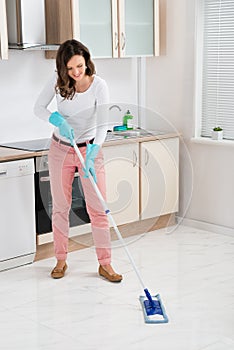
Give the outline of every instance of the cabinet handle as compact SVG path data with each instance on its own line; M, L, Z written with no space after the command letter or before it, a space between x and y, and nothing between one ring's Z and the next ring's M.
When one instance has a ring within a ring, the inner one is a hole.
M49 182L50 180L50 176L41 176L40 178L40 182ZM78 172L77 171L74 175L74 179L75 178L80 176ZM0 174L1 176L1 172Z
M7 171L6 170L4 171L0 171L0 176L7 175Z
M49 182L50 181L50 177L48 176L42 176L44 177L40 177L40 182Z
M115 32L115 50L119 49L118 48L118 43L119 45L118 40L118 34L119 33Z
M137 155L135 151L133 151L133 166L134 168L137 164Z
M145 165L146 167L149 161L149 153L146 149L145 152Z
M126 44L126 38L124 33L122 31L121 35L122 47L122 52L125 48Z

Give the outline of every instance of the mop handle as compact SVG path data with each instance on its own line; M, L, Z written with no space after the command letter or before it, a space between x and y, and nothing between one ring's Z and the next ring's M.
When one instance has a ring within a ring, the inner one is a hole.
M110 220L111 223L116 233L118 238L122 244L131 263L134 269L143 288L144 289L146 288L145 287L141 276L137 268L132 256L129 251L128 247L127 247L121 234L114 220L100 191L98 187L93 178L92 174L89 171L89 180L90 180L95 191L101 203L106 214ZM74 141L73 139L73 146L78 157L84 169L85 169L85 163L82 155L78 147Z

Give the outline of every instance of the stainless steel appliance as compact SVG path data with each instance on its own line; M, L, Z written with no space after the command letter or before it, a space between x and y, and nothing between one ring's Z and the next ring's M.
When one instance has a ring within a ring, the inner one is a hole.
M50 182L48 166L48 155L37 157L35 159L35 197L36 201L35 205L36 211L36 230L37 234L41 234L53 231L52 230L51 222L52 208L52 200L50 188ZM71 227L91 222L90 221L86 208L85 200L80 178L78 172L76 172L74 178L72 188L72 203L69 218Z
M52 231L51 219L52 209L52 199L50 189L50 182L48 164L48 156L45 154L34 158L35 164L35 173L34 177L35 187L35 206L36 228L36 233L39 234L47 233ZM70 213L70 225L71 227L91 222L90 221L86 208L85 200L80 178L78 172L76 172L74 178L72 189L72 203ZM36 140L31 140L1 144L5 147L30 151L35 151L33 152L48 150L50 143L50 139L40 139Z
M58 43L46 44L46 20L45 15L46 11L45 6L45 0L7 0L6 3L7 21L9 44L9 49L34 50L57 50L59 46ZM58 14L54 14L55 17ZM55 25L55 22L52 23Z

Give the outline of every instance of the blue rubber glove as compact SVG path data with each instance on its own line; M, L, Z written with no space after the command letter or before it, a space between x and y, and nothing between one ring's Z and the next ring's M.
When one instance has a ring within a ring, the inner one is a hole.
M71 143L71 145L73 145L74 135L74 131L73 129L64 118L61 114L56 111L57 112L54 112L50 115L49 122L53 125L59 128L59 131L60 135L66 137Z
M97 182L97 181L94 164L95 160L96 157L100 149L100 146L96 144L87 144L86 155L85 162L84 177L87 178L89 177L89 173L91 173L95 182L96 184Z

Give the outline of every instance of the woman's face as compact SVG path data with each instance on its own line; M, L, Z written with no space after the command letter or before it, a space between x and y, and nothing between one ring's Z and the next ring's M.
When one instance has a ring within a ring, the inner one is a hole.
M82 80L85 75L86 68L85 61L84 57L80 55L75 55L68 61L67 66L68 75L77 82Z

